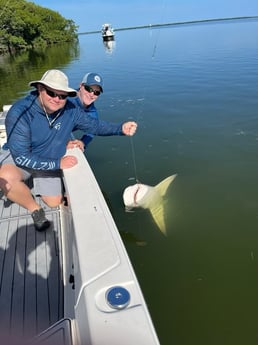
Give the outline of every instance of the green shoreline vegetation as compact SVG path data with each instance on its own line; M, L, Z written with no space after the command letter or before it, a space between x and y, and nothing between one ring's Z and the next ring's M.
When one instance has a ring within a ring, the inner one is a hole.
M0 54L8 53L12 53L17 51L24 50L51 45L56 43L67 42L72 42L78 39L78 27L73 20L66 19L57 12L37 5L32 2L21 0L0 0Z

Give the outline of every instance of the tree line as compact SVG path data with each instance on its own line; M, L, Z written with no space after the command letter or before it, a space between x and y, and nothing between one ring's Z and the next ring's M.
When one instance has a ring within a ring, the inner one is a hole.
M64 18L57 12L24 0L0 0L0 53L32 48L40 46L44 46L62 42L70 42L76 40L78 37L77 29L78 29L73 20Z

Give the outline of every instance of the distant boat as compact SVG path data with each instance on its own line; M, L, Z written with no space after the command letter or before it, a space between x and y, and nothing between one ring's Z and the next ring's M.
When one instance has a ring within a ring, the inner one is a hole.
M115 37L114 31L111 25L106 23L102 25L102 32L101 30L103 40L106 41L113 41L114 39L114 35Z

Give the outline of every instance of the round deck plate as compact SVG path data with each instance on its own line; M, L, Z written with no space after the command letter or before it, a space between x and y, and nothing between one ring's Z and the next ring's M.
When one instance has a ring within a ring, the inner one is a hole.
M127 307L130 301L130 294L127 289L124 288L120 286L114 286L116 287L112 287L106 291L106 299L109 306L114 309L123 309Z

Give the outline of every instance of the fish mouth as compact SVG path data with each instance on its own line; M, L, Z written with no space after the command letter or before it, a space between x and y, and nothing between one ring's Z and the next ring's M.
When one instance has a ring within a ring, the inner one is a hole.
M127 187L125 191L124 192L123 196L125 208L126 213L127 212L132 212L132 209L140 206L138 202L137 203L138 192L140 191L142 184L139 183L135 184L135 185Z
M138 183L137 188L135 192L133 197L134 205L137 206L137 195L140 189L140 183L139 185Z
M137 199L137 194L140 189L140 185L141 184L137 185L137 187L133 195L133 204L129 206L130 205L126 206L125 207L125 211L128 212L134 212L133 209L133 208L138 206Z

